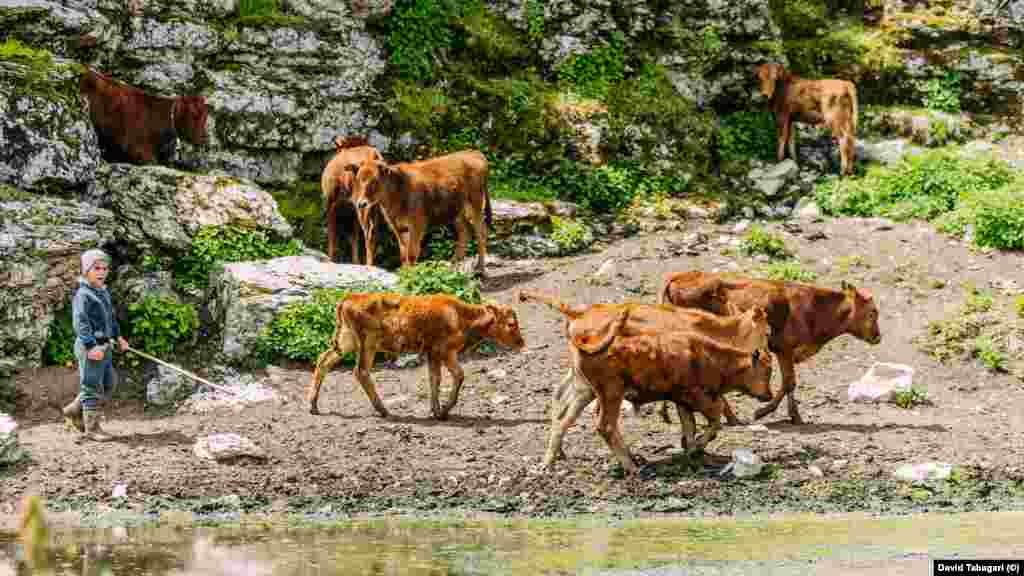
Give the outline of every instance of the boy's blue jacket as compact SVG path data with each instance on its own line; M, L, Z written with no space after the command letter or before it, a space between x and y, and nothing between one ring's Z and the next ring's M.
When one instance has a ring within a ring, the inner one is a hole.
M93 288L84 278L80 278L78 288L72 301L72 312L73 326L77 339L82 343L84 348L88 350L97 345L97 338L108 339L116 339L121 335L119 325L113 313L111 297L109 291L105 288Z

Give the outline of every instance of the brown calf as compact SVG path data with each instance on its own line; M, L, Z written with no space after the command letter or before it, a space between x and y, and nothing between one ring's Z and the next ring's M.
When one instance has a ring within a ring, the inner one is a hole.
M399 242L402 264L415 265L419 255L423 238L429 225L445 225L455 223L458 243L452 260L459 265L466 254L466 220L471 221L475 230L478 249L476 269L480 274L484 273L487 237L487 228L493 219L487 185L489 166L483 154L475 150L468 150L417 162L392 164L368 160L361 164L355 178L353 199L358 209L363 210L377 204Z
M682 445L688 454L701 450L716 437L721 426L724 392L740 391L763 400L771 399L770 383L772 371L770 356L767 350L746 350L733 347L695 332L682 330L606 338L603 349L597 348L591 353L578 349L573 355L575 373L587 382L598 399L600 409L595 412L598 432L618 459L627 473L636 473L637 469L622 438L619 426L619 418L622 401L628 399L636 405L657 401L672 400L679 407L682 429ZM708 421L708 428L699 437L695 437L696 425L693 415L694 410L701 412ZM573 424L577 415L569 411L558 425L563 435ZM625 308L613 325L612 332L616 332L625 324L633 309Z
M321 190L325 207L328 231L328 256L331 261L337 261L337 243L340 235L338 227L340 217L345 216L343 223L349 232L352 262L359 263L359 237L361 229L365 240L366 264L372 266L374 262L375 248L375 218L367 211L357 214L352 201L353 181L360 164L366 160L383 161L383 157L377 149L369 145L365 137L353 137L343 138L339 136L335 137L336 155L326 164L321 177Z
M758 305L766 310L772 330L768 348L778 357L784 385L770 403L755 412L755 418L759 419L776 410L783 397L789 396L789 417L794 424L802 423L794 393L796 386L795 365L810 358L834 338L846 333L874 345L882 341L878 323L879 309L869 291L853 287L844 281L840 291L799 283L696 272L667 274L659 298L660 302L685 307L699 307L718 314L731 314Z
M519 292L519 300L541 302L561 312L566 318L563 330L568 342L572 366L576 364L575 355L577 350L591 354L608 346L614 337L626 337L670 331L692 331L743 350L767 349L770 330L767 315L761 307L753 307L743 314L732 316L719 316L702 310L676 307L669 305L630 304L608 305L603 304L570 306L548 296L525 290ZM564 430L557 424L569 410L573 415L573 422L595 398L593 390L588 386L576 384L574 368L570 367L552 396L551 430L545 462L546 466L558 458L565 458L562 446ZM726 403L726 418L732 423L737 419ZM565 397L570 385L574 392L571 405ZM629 311L627 319L618 324L621 313Z
M86 68L80 76L79 89L88 104L89 114L97 133L99 143L105 159L110 162L150 163L155 161L168 165L175 155L178 136L198 146L208 143L207 123L208 106L203 96L160 97L148 94L139 89L119 82L90 68Z
M494 304L472 305L447 295L409 296L392 293L367 293L351 295L336 305L336 331L329 349L319 356L307 394L310 414L318 414L318 397L323 378L349 352L358 352L358 363L354 373L373 406L382 417L390 415L377 393L371 373L377 351L397 353L410 352L427 355L429 366L432 414L438 419L445 419L457 400L465 376L458 362L458 354L465 346L469 336L491 339L519 351L524 345L516 313L510 306ZM439 402L442 362L454 379L448 403L442 408Z
M858 110L856 87L852 82L838 79L809 80L789 73L781 64L766 63L757 66L756 71L760 84L760 93L769 100L771 109L775 116L777 133L777 161L782 162L788 142L790 157L797 162L792 125L794 121L816 124L824 124L831 129L833 138L839 142L841 159L841 171L844 176L853 173Z

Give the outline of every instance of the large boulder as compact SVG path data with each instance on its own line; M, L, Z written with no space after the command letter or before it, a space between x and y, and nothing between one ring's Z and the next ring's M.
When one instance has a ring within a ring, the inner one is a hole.
M292 236L292 227L281 214L273 197L253 182L217 173L198 175L156 165L142 166L114 164L104 165L97 175L97 203L111 208L117 215L121 228L120 239L138 250L159 249L179 252L188 250L196 233L204 226L235 225L271 231L283 239Z
M33 56L17 62L0 59L0 184L7 184L21 189L67 195L86 191L90 188L99 159L96 136L91 124L78 101L74 71L71 66L53 63L48 52L27 52Z
M398 277L380 268L346 264L338 264L306 255L283 257L265 261L224 264L212 274L209 308L214 319L222 328L223 339L221 350L227 359L234 362L241 362L249 357L259 336L282 308L292 302L309 300L317 290L355 288L369 284L392 286L397 285Z
M114 213L82 202L38 197L27 197L21 201L0 202L0 262L4 263L0 270L0 358L13 359L20 367L35 367L40 365L48 327L55 311L63 307L75 288L80 271L80 254L85 250L114 242L117 225Z

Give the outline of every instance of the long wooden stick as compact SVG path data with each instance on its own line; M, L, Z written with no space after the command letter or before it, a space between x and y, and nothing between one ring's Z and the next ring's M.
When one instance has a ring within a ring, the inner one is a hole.
M126 350L153 361L209 386L214 389L236 396L240 396L237 392L227 387L217 385L213 383L179 367L159 359L146 353L133 348L129 346Z

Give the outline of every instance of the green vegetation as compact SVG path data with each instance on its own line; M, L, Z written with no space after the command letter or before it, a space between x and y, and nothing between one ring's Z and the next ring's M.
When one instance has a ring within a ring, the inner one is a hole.
M277 0L239 0L237 25L253 27L278 27L300 25L306 23L305 18L281 14Z
M625 78L625 59L622 33L617 32L606 42L586 53L573 55L566 59L557 69L559 82L581 96L598 100L605 100L612 86Z
M587 246L589 232L585 224L578 220L574 219L564 219L557 216L552 216L553 229L550 236L559 246L563 254L570 254L578 252Z
M58 78L53 72L69 72L80 67L79 65L59 65L54 62L53 54L47 50L34 48L24 44L16 38L8 37L0 46L0 61L8 61L24 66L25 76L19 80L32 92L54 100L61 101L71 106L78 106L78 83L69 73L67 78Z
M817 279L817 274L813 271L804 269L801 263L797 260L785 260L770 263L762 267L761 272L765 278L795 282L812 282Z
M69 301L60 310L56 311L48 327L47 338L44 348L43 360L44 365L55 365L69 367L73 366L75 359L73 346L75 339L72 318L72 308Z
M342 290L328 289L316 291L310 300L290 303L277 314L267 328L258 338L255 347L255 357L262 363L270 362L276 358L285 358L297 361L312 362L327 349L336 329L336 307L338 302L355 293L390 291L407 294L424 294L443 293L450 294L470 303L482 302L478 282L462 273L449 268L448 264L443 262L421 262L414 266L401 268L399 272L399 285L394 289L386 289L378 284L366 284ZM342 361L351 364L354 360L354 355L350 355Z
M740 246L741 252L747 255L753 255L762 254L774 259L782 259L787 258L790 254L786 247L783 239L778 235L770 232L759 225L752 225L742 239Z
M1019 337L1019 329L1013 318L1013 309L1017 307L1017 302L995 298L991 293L979 290L971 285L966 285L963 301L957 310L944 319L929 323L926 332L913 340L920 349L943 363L958 359L962 361L977 360L983 367L993 372L1011 372L1024 380L1024 354L1012 342Z
M304 245L326 252L326 234L327 226L324 216L324 209L319 182L303 181L292 185L289 189L277 191L271 193L282 215L293 227L295 237L301 240ZM338 246L347 252L349 248L348 242L343 242Z
M251 230L234 226L209 226L200 229L193 240L190 252L175 262L174 274L175 282L179 287L192 290L203 290L208 286L210 272L217 263L224 263L255 260L264 260L282 256L295 255L301 253L301 244L295 239L285 241L275 238L261 230Z
M730 162L742 161L752 158L770 162L775 160L776 150L776 131L774 118L770 111L739 111L723 115L720 122L720 153L723 161Z
M867 216L879 215L901 220L916 218L935 221L940 230L961 237L969 225L974 225L976 245L1007 249L1023 249L1024 243L1024 178L1003 161L989 157L973 159L962 158L954 148L943 148L908 157L891 166L871 166L863 178L830 178L818 186L815 196L824 213L834 215Z
M931 403L928 399L926 390L920 388L916 385L912 385L910 389L897 392L894 399L894 403L898 406L905 409L909 409L917 405L921 405Z
M150 295L129 306L129 333L133 346L143 351L158 357L166 357L174 353L179 346L189 342L199 327L199 320L195 309L190 304L178 303L171 299L164 297Z
M953 113L960 113L960 72L950 69L944 76L923 81L918 81L917 87L922 96L923 105L928 109Z
M972 354L987 368L995 372L1005 372L1007 368L1007 355L997 347L993 340L990 336L980 336L973 341Z

